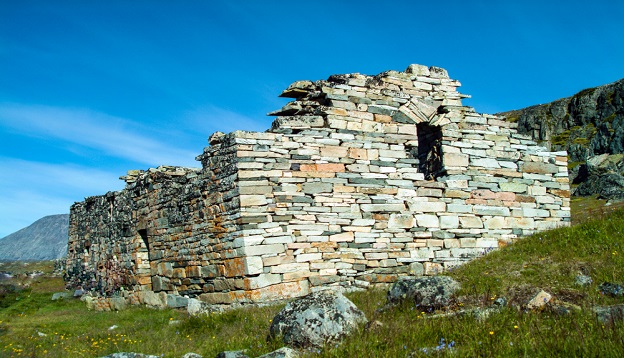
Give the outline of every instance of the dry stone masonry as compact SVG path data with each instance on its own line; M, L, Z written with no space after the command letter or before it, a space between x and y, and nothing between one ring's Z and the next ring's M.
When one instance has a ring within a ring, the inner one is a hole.
M239 303L262 302L304 295L328 286L361 287L396 281L399 276L436 274L530 233L570 224L569 189L566 152L550 152L516 131L516 124L491 115L480 114L460 102L466 96L456 92L461 83L449 78L445 69L411 64L404 72L388 71L373 77L359 74L335 75L321 81L295 81L280 95L294 100L270 115L277 116L270 130L262 133L241 131L213 134L198 160L203 168L164 167L127 173L125 189L90 198L72 206L67 261L67 285L109 294L122 292L138 302L148 295L176 294L194 297L208 303Z

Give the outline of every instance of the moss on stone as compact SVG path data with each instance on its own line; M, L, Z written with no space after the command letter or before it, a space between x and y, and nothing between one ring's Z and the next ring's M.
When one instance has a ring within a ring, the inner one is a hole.
M604 119L604 122L612 123L616 116L615 112L614 114L613 114L609 116Z
M589 139L580 137L582 138L575 138L573 141L574 145L575 144L583 145L583 146L588 144L589 143Z
M553 145L563 146L567 144L568 140L570 137L570 130L566 130L561 133L552 137L551 141Z

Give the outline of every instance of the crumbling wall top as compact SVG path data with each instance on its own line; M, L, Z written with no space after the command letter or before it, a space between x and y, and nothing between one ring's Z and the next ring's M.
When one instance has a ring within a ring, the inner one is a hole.
M461 100L470 96L458 93L457 88L461 86L461 82L449 78L447 71L441 68L412 64L404 71L386 71L374 76L363 75L358 73L333 75L326 80L312 81L295 81L279 96L295 99L278 110L269 113L270 116L277 116L270 131L281 132L299 128L321 128L325 126L323 119L330 115L337 116L359 115L360 117L376 115L388 116L397 123L416 124L424 122L435 125L445 125L443 114L452 111L475 111L471 108L463 106Z
M199 168L193 168L177 166L172 166L162 165L155 168L150 168L146 170L129 170L125 176L120 176L119 180L123 180L129 185L141 180L148 180L153 179L159 177L178 177L191 175L195 175L202 170Z

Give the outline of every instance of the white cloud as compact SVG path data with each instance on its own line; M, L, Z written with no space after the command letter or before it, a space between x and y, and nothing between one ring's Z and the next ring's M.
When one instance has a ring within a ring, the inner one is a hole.
M189 150L181 149L153 139L158 134L146 127L125 119L93 111L81 109L73 109L36 105L0 104L0 123L24 135L48 137L98 150L108 155L126 159L153 166L164 164L175 165L198 166L194 159L196 152ZM149 132L155 136L150 137Z

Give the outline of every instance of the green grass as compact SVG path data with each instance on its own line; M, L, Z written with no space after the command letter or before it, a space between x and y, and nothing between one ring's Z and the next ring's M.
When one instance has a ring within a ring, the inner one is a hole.
M323 350L306 352L308 356L330 357L485 356L528 356L532 357L569 356L596 356L615 357L624 356L624 323L600 324L590 310L594 305L624 304L624 298L614 298L601 295L597 286L604 281L624 284L624 209L608 213L604 210L595 215L599 220L575 220L576 225L533 235L448 273L462 283L462 288L451 311L472 307L489 307L497 297L506 297L510 303L506 308L484 320L478 320L469 315L438 318L431 318L433 314L420 312L408 303L378 311L386 302L386 291L379 290L351 293L347 295L371 320L382 323L375 328L362 329L338 345L327 346ZM188 317L185 312L173 310L155 310L135 307L121 312L92 312L79 300L50 301L51 293L62 289L62 282L55 278L49 281L36 279L31 282L22 282L13 296L6 296L3 301L6 306L0 310L0 356L31 357L95 357L125 350L178 358L189 351L213 358L219 351L246 349L251 357L277 349L282 344L266 339L271 320L282 306L252 307L196 318ZM552 294L557 304L569 303L582 308L567 315L560 315L548 309L541 311L525 311L522 307L533 294L542 289ZM602 203L585 199L573 201L573 217L587 217L587 210L604 209ZM594 283L585 287L575 286L575 276L580 273L591 275ZM435 351L442 338L448 343L453 342L454 348Z

